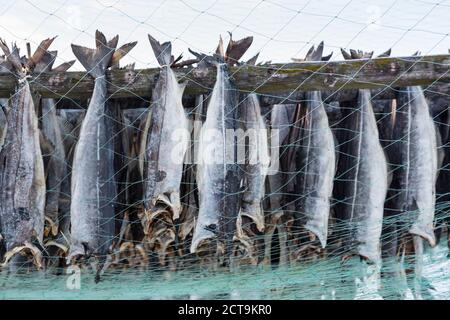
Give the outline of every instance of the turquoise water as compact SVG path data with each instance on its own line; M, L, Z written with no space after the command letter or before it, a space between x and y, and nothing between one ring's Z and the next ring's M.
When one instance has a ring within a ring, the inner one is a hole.
M157 272L130 270L105 274L101 282L95 285L93 274L89 272L81 272L79 289L68 289L67 283L71 284L69 275L55 275L50 272L37 272L21 275L7 276L4 272L0 274L0 299L381 299L381 295L385 298L392 298L392 293L385 283L383 293L374 289L370 282L355 284L355 274L351 267L345 269L341 267L337 259L329 259L294 267L281 267L269 270L258 269L236 272L216 272L196 270L173 272ZM429 290L431 299L450 299L450 260L447 256L448 249L442 245L428 251L424 258L424 275L435 290Z

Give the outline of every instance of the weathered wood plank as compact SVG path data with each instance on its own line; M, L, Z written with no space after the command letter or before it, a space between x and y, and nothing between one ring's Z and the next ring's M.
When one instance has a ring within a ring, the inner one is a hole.
M319 90L332 92L338 92L344 89L369 88L402 87L410 85L429 85L437 80L444 81L450 81L450 55L441 55L364 59L326 62L312 62L264 65L260 66L244 66L231 68L230 73L239 89L246 92L255 92L265 94L274 94L278 92ZM33 89L43 97L87 98L91 95L93 88L93 79L85 72L66 72L64 73L45 73L32 75L30 82ZM134 71L126 70L112 70L107 73L107 78L109 82L108 91L115 97L142 97L149 98L158 73L160 69L143 69ZM206 92L213 87L216 73L214 67L201 73L198 69L184 68L176 71L178 78L182 81L190 80L185 93L190 94L197 94ZM8 97L18 81L10 74L0 74L0 97Z
M282 91L272 95L262 95L260 99L262 105L284 104L297 103L302 102L305 98L305 93L301 91L291 92ZM425 97L429 100L442 99L450 101L450 83L437 82L430 85L423 85ZM324 101L328 103L336 101L340 102L353 100L357 97L358 89L345 89L343 90L326 90L322 91L322 97ZM383 100L394 99L396 96L396 92L401 89L394 87L393 88L383 87L385 88L371 89L373 100Z

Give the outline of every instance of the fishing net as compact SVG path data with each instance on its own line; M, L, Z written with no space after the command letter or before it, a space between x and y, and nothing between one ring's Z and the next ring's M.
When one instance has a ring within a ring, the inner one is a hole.
M146 156L147 138L152 128L152 108L162 102L145 96L134 95L126 98L106 97L104 113L100 117L106 126L107 137L98 150L113 160L103 165L111 171L99 183L112 186L113 196L100 201L114 213L99 224L97 232L105 234L108 266L98 284L95 280L96 256L70 266L66 260L71 243L71 216L73 157L91 97L71 98L63 95L52 100L38 97L34 99L41 134L40 147L45 170L46 198L43 245L23 248L23 254L0 272L0 298L99 299L362 299L448 299L450 295L450 266L447 249L450 244L449 178L450 148L448 83L438 80L426 86L403 88L387 84L379 90L334 88L330 91L301 92L302 82L295 91L256 95L257 87L247 92L236 88L233 112L237 111L236 126L256 130L256 135L248 134L236 144L244 150L244 160L239 169L243 179L236 186L236 194L226 194L220 201L239 207L242 214L224 221L228 244L212 239L192 253L192 242L198 223L201 198L207 196L208 190L200 194L198 183L199 140L213 97L213 87L209 87L201 94L185 94L182 98L189 129L189 142L183 163L182 177L179 187L181 209L175 217L170 197L161 199L149 210L144 204L148 160ZM333 14L319 14L308 1L301 5L287 2L255 1L240 9L250 12L239 21L231 23L237 30L250 17L259 17L270 8L291 12L291 19L282 23L274 35L244 27L245 34L259 34L260 50L269 49L271 39L279 37L280 48L293 45L281 35L292 27L299 13L322 21L323 29L311 28L311 41L300 41L302 48L293 54L298 57L316 41L318 36L332 23L350 21L358 25L357 19L346 12L351 2L334 7ZM418 62L427 62L427 54L439 52L448 34L440 33L446 26L440 26L427 33L427 28L417 27L418 22L433 16L436 5L449 6L444 2L434 4L417 0L424 12L414 15L415 25L398 29L398 37L376 43L376 55L356 51L342 52L345 59L362 59L366 65L378 54L378 48L394 47L415 30L433 38ZM436 168L428 178L435 181L432 187L419 184L420 194L432 194L434 208L424 207L416 199L406 206L413 183L405 190L402 177L420 177L422 168L412 159L399 156L423 145L428 146L434 141L431 149L424 149L431 162L435 151ZM226 4L200 9L200 5L179 1L192 17L176 38L159 30L160 39L190 39L187 33L198 29L198 23L213 18L226 23L229 15L216 14ZM98 1L100 18L88 18L99 25L104 9L106 17L146 25L165 8L164 2L148 7L151 11L144 22L132 16L116 2L108 5ZM411 226L422 211L432 212L432 235L413 236ZM434 132L403 124L411 123L416 104L427 107ZM357 32L346 27L341 30L351 36L341 39L348 48L353 47L353 40L377 23L363 22ZM7 128L7 113L12 109L12 98L1 99L0 128ZM149 45L143 56L130 54L127 58L144 68L157 66L148 62ZM328 60L322 55L323 44L316 45L302 60L311 61ZM42 252L43 271L37 271L28 254L36 247ZM377 192L383 194L383 184L385 189L381 207L370 207ZM398 7L393 4L384 8L377 21ZM182 45L211 55L211 50L197 48L190 41ZM49 12L30 3L30 9L48 17ZM330 134L327 144L333 150L326 155L316 152L326 149L323 141ZM310 225L315 211L323 215L319 224ZM192 68L179 81L195 81ZM142 71L133 65L122 67L139 76ZM68 55L63 48L56 59L62 63ZM378 159L385 159L385 175L371 172L374 167L383 173L383 163ZM262 164L264 150L270 157L270 165ZM167 18L180 18L181 14L167 11ZM0 142L4 149L6 131L1 131ZM271 68L269 63L255 64L260 69ZM134 90L130 87L117 88L117 93ZM250 163L253 151L257 153L257 162ZM2 15L9 16L8 10L15 5L11 2ZM7 251L2 247L0 254L5 261ZM326 157L321 165L316 164L319 156ZM259 185L262 192L248 193ZM332 60L344 60L336 52ZM68 28L81 34L75 25ZM281 62L292 58L281 56ZM331 190L323 187L331 182ZM251 58L250 50L244 57Z

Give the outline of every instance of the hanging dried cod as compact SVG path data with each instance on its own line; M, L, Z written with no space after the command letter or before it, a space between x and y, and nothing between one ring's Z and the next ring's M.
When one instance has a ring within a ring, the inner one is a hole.
M397 94L397 102L396 123L393 134L395 141L395 155L394 162L396 166L394 173L394 179L396 183L397 193L395 199L395 211L400 217L396 223L395 231L399 242L398 255L403 254L407 251L413 252L411 269L415 271L412 287L413 292L416 298L420 298L422 293L421 283L423 282L422 276L423 240L427 241L430 246L434 246L436 241L433 229L435 206L435 193L438 163L437 145L435 127L428 108L422 89L418 86L402 88ZM411 245L415 248L410 250Z
M252 36L235 42L231 39L225 52L221 38L214 58L192 52L200 60L216 66L217 70L216 82L212 92L207 111L206 120L202 128L200 136L197 175L197 181L199 189L200 206L198 218L191 246L191 252L196 253L204 251L220 257L224 257L224 264L229 264L228 258L232 250L232 241L235 234L237 217L239 212L243 179L243 174L241 166L242 159L238 152L238 138L235 133L241 128L240 113L237 90L229 75L228 66L236 63L246 51L253 41Z
M238 221L236 238L238 241L234 250L235 255L241 255L239 263L249 263L255 265L259 262L259 251L261 243L258 236L264 232L265 224L265 218L262 203L265 192L265 182L270 162L268 146L268 136L265 122L261 112L259 99L256 93L240 94L240 108L242 108L242 118L244 122L244 132L243 136L239 138L238 144L246 146L245 163L243 167L244 173L244 184L245 191L243 192L241 208L239 215ZM258 55L257 55L245 63L249 65L255 65Z
M146 156L145 190L144 203L147 210L151 210L158 202L165 203L172 211L173 219L178 219L181 209L179 188L183 169L184 155L187 149L189 137L187 120L182 103L182 97L185 84L179 84L173 71L170 66L175 62L171 52L171 42L166 42L162 44L149 35L149 39L157 60L162 67L156 84L152 94L152 109L147 139Z
M105 112L105 105L108 98L107 89L106 71L110 66L115 64L135 46L136 42L124 45L116 51L118 36L107 42L105 36L97 30L96 35L96 50L76 45L72 45L73 52L89 74L95 78L95 84L86 115L82 123L79 140L76 146L73 163L72 180L71 225L71 245L68 258L69 262L92 256L96 258L97 267L96 281L98 281L102 272L108 265L103 263L110 252L115 230L114 209L112 201L116 196L116 187L114 181L114 153L109 144L110 138L108 130L108 121Z
M296 176L295 191L297 196L294 226L298 226L299 233L295 235L300 241L294 255L298 256L303 251L309 248L325 247L327 242L328 224L336 160L334 138L330 128L321 93L318 91L306 92L306 101L297 108L296 124L300 125L298 139L294 142L298 147L295 157L296 168L295 172ZM328 61L332 54L322 58L324 44L321 42L316 49L312 46L304 61ZM300 113L300 109L305 109Z
M154 53L161 68L158 79L152 93L152 106L144 126L144 131L148 131L146 139L144 174L144 197L145 217L143 217L144 233L146 233L149 249L157 252L159 263L165 265L167 256L173 257L174 253L173 249L168 249L175 242L175 233L173 221L179 218L181 212L180 191L180 186L183 170L183 161L188 145L189 138L188 123L182 102L182 96L186 84L179 84L172 67L175 63L181 59L181 54L176 60L172 55L172 46L170 42L160 43L150 35L148 35Z
M41 99L40 102L42 113L42 128L41 132L46 143L44 145L49 147L48 151L41 145L45 162L46 182L47 191L46 196L45 217L48 224L45 230L46 236L57 236L59 231L60 212L59 207L61 201L68 201L70 200L61 193L61 188L64 180L67 179L68 169L63 139L58 118L56 112L56 103L54 99ZM58 51L46 51L39 63L35 66L35 72L66 72L76 61L71 61L54 68L53 67ZM64 215L70 214L68 212L60 213Z
M0 153L0 217L2 240L6 250L5 263L12 259L17 260L22 258L17 254L25 250L29 250L37 267L41 267L41 251L34 245L35 241L42 246L44 226L45 188L45 181L44 166L40 147L38 122L28 80L30 73L41 60L55 38L43 40L32 57L21 59L18 48L14 44L11 51L3 40L0 40L0 45L6 56L6 63L8 68L18 79L18 84L14 94L11 98L11 107L7 115L8 130L6 132L5 143Z

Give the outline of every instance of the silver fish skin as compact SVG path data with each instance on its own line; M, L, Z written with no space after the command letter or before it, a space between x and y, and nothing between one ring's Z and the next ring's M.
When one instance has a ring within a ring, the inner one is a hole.
M260 107L257 95L253 93L244 97L242 104L245 122L245 136L248 136L249 140L248 144L249 148L248 153L248 158L244 167L245 177L245 184L246 189L242 197L242 206L240 215L249 217L255 224L259 231L264 231L264 213L262 207L262 202L265 192L265 181L270 161L268 146L267 131L265 123L261 113ZM240 142L245 144L245 141Z
M151 117L151 108L147 113L142 121L139 126L140 132L138 161L138 167L140 175L143 179L144 175L144 171L146 152L147 138L150 125Z
M345 189L345 222L347 235L344 243L351 254L357 254L372 263L380 265L381 261L380 239L382 228L384 205L387 191L388 173L386 157L379 140L379 136L375 117L370 100L371 98L370 90L359 90L357 108L350 115L353 126L354 137L350 143L349 153L351 160L349 164L349 174Z
M50 231L53 236L57 235L59 228L59 206L61 198L61 189L62 185L67 178L68 172L65 147L60 126L60 122L56 113L56 103L54 99L40 99L40 105L42 113L41 121L42 127L41 132L42 136L41 143L41 149L44 154L44 163L46 171L46 183L47 189L46 196L45 213L46 219L50 220ZM61 72L67 71L74 63L75 61L66 62L53 69L53 65L57 56L57 51L45 51L40 60L35 66L34 70L36 73L56 71Z
M0 227L6 251L5 265L11 259L14 263L9 266L11 271L17 270L17 263L24 262L22 257L17 254L27 248L31 251L34 263L38 268L42 266L41 262L42 256L41 251L32 243L36 241L43 247L45 195L46 191L44 165L40 144L40 134L38 126L38 120L28 79L28 75L43 58L42 52L46 52L55 38L49 38L42 41L33 56L28 58L20 57L19 50L14 44L11 51L4 41L0 39L0 46L7 58L1 64L17 77L18 83L14 93L10 99L10 109L7 114L7 123L8 127L5 137L5 142L0 152Z
M439 117L436 121L440 123L441 141L440 149L443 154L443 158L440 166L436 186L436 207L446 206L446 205L450 199L450 186L448 182L450 179L450 141L449 137L450 115L450 102L448 105L446 112ZM435 227L436 245L440 242L445 230L447 229L447 234L450 234L450 217L445 210L439 210L435 212L435 219L436 223ZM448 237L447 245L450 247L450 237Z
M99 258L104 258L108 253L114 237L115 226L113 201L115 188L112 170L114 158L108 143L110 139L105 112L106 100L108 96L105 74L117 45L118 37L114 38L107 43L102 33L97 32L97 50L71 45L75 55L82 64L95 79L94 90L85 116L82 123L73 158L73 166L71 178L71 238L70 251L67 259L70 263L74 257L94 255Z
M299 170L296 189L299 197L297 210L300 211L302 224L305 228L315 234L319 240L323 248L326 246L328 229L328 224L330 208L330 202L333 190L333 183L335 172L335 162L336 162L334 138L329 125L328 119L321 96L320 91L306 92L305 115L305 119L304 126L301 130L301 135L299 152L297 156L299 160L298 170Z
M236 141L228 142L226 135L227 130L236 130L238 126L238 99L236 89L229 78L227 65L223 63L217 63L217 71L216 82L208 105L206 119L201 129L198 153L197 179L200 205L198 217L191 245L191 252L195 253L200 245L206 240L222 242L225 246L225 252L231 252L231 242L236 230L236 223L240 205L240 190L242 182L241 169L234 156L237 151Z
M266 196L270 204L266 210L277 211L283 210L286 181L285 176L280 170L279 165L280 158L283 150L282 146L289 133L289 129L292 125L293 111L296 107L296 105L279 104L280 105L273 105L271 111L271 131L269 136L270 144L270 151L271 165L268 170L268 188ZM278 166L273 164L278 163Z
M79 140L76 146L73 161L71 196L71 244L69 258L77 254L86 254L85 247L94 253L101 255L106 254L114 235L114 212L113 207L108 198L108 180L112 178L108 174L108 161L113 161L104 147L107 141L107 134L104 118L105 101L107 96L106 78L100 77L95 80L94 89L87 112L81 127Z
M130 157L126 148L127 146L123 144L125 132L123 110L122 112L123 101L112 99L106 103L105 118L106 131L109 132L109 138L106 142L105 148L107 149L108 154L108 158L113 159L112 163L108 163L109 167L109 172L111 180L109 194L113 197L109 198L112 203L115 214L115 221L116 227L115 234L119 234L123 219L124 212L127 208L126 199L126 188L127 162Z
M4 142L6 133L7 125L6 110L10 108L8 108L9 103L9 99L5 98L1 98L0 101L0 152ZM10 72L9 68L5 66L6 62L3 57L0 60L0 73Z
M79 125L74 124L69 121L69 116L66 112L62 112L57 117L64 147L64 151L66 158L66 177L62 180L60 190L60 196L58 208L59 212L59 231L63 236L65 241L68 244L70 237L70 216L71 194L71 178L73 163L73 154L79 135L79 130L81 126L81 121L84 117L84 111L82 112L76 112L81 120Z
M4 143L7 127L6 115L4 111L8 104L8 99L0 99L0 124L0 152Z
M149 125L148 113L148 107L140 109L137 116L128 113L124 113L125 129L123 133L123 138L129 140L123 143L128 156L126 178L126 203L128 204L141 203L144 196L143 192L144 178L144 167L145 161L146 141Z
M5 243L6 251L10 251L15 247L20 246L35 239L42 243L43 238L45 195L45 182L43 162L39 144L38 122L28 80L20 83L11 99L11 107L7 117L8 127L5 138L5 143L0 153L0 219L2 235Z
M398 102L396 120L396 125L394 129L394 137L396 141L396 163L398 167L394 174L399 183L400 189L396 208L402 212L402 222L409 233L424 238L431 246L435 246L435 236L433 230L435 207L435 198L438 161L436 136L434 123L430 115L428 106L421 87L415 86L403 89L398 94L397 100Z
M47 168L47 178L46 180L47 186L45 214L59 229L59 203L61 194L61 187L64 179L67 179L68 170L67 169L66 155L61 131L59 126L59 122L56 113L56 107L54 99L41 99L42 113L42 130L44 137L51 142L53 149L49 157Z
M180 185L182 177L184 156L188 146L190 134L188 128L188 123L182 103L182 97L185 85L179 84L170 66L171 60L171 42L160 44L149 35L150 42L159 62L162 67L156 85L152 92L152 109L147 138L146 151L145 181L144 192L144 205L148 211L160 201L171 208L174 220L178 218L181 212L180 191Z

